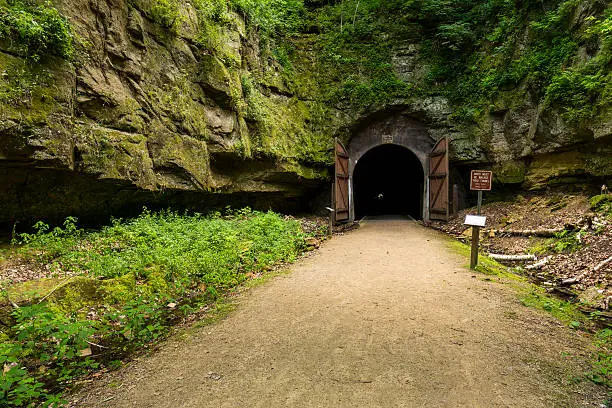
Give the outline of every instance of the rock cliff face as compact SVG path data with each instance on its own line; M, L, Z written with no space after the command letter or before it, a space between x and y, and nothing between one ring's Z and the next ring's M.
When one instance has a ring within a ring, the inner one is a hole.
M352 59L320 40L323 21L333 3L309 2L314 26L305 28L306 33L284 39L283 47L274 49L240 13L227 10L221 19L208 19L190 0L179 4L172 14L164 14L149 0L54 0L54 5L69 21L75 35L76 51L71 60L48 55L35 62L25 56L7 35L0 38L0 223L9 224L75 215L85 218L139 212L142 205L183 207L202 210L227 204L272 207L288 210L306 209L310 202L304 199L326 190L333 136L348 141L374 118L401 112L425 124L432 139L449 136L455 165L489 166L495 170L498 181L538 189L555 182L582 180L607 181L612 175L612 116L609 108L587 124L570 126L555 106L543 102L530 87L519 84L494 94L487 108L470 123L457 119L458 107L445 93L426 88L430 62L424 57L423 46L413 34L383 33L385 62L374 70L389 70L382 85L409 91L379 99L376 82L364 93L357 75L347 72L336 62ZM590 17L606 15L599 1L585 1L575 14L574 28L579 31ZM602 46L592 45L579 47L577 53L583 60L596 57ZM360 29L353 16L353 30Z
M327 155L329 136L323 141L306 123L313 123L312 103L301 99L289 87L282 74L282 68L266 49L261 49L256 30L248 30L241 15L231 13L222 25L199 20L197 9L187 1L179 7L179 23L172 27L155 20L154 2L143 0L61 0L54 4L68 19L78 40L77 55L72 63L56 57L46 57L39 63L29 61L17 53L10 41L0 42L0 58L5 88L15 90L18 96L2 98L0 117L0 204L3 221L27 220L71 214L94 217L143 205L176 205L204 209L223 203L246 204L294 209L305 206L298 198L313 190L327 175L326 163L299 156L300 146L308 143L312 152ZM206 29L215 36L214 42L201 34Z

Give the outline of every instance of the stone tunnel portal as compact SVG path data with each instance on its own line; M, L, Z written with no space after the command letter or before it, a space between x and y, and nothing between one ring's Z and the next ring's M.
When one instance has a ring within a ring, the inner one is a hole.
M424 183L424 176L422 164L418 157L408 149L402 146L393 144L384 144L373 148L366 152L357 162L353 174L353 179L355 214L356 220L368 215L409 215L416 219L422 219Z

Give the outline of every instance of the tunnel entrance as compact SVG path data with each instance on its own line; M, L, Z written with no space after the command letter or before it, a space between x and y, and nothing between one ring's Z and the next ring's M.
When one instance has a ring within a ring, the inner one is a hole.
M353 179L355 214L357 219L370 215L409 215L417 219L422 219L424 183L424 172L420 161L416 155L406 148L398 145L386 144L371 149L359 159L354 170Z

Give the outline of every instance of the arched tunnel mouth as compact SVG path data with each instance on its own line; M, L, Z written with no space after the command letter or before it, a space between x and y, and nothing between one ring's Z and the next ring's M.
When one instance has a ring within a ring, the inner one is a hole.
M394 215L408 215L416 219L422 219L424 183L424 175L421 163L417 156L408 149L398 145L388 144L375 147L364 154L358 161L353 173L353 182L355 206L355 215L357 219L367 216Z

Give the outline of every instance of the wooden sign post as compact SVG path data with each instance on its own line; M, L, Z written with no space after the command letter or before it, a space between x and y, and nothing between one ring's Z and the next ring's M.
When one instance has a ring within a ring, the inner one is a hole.
M467 215L464 224L472 226L472 236L471 255L470 268L475 269L478 262L478 253L480 232L480 228L485 226L486 218L481 216L482 194L483 191L490 191L492 187L492 171L472 170L470 180L470 190L474 190L478 191L477 211L477 216L471 215Z

